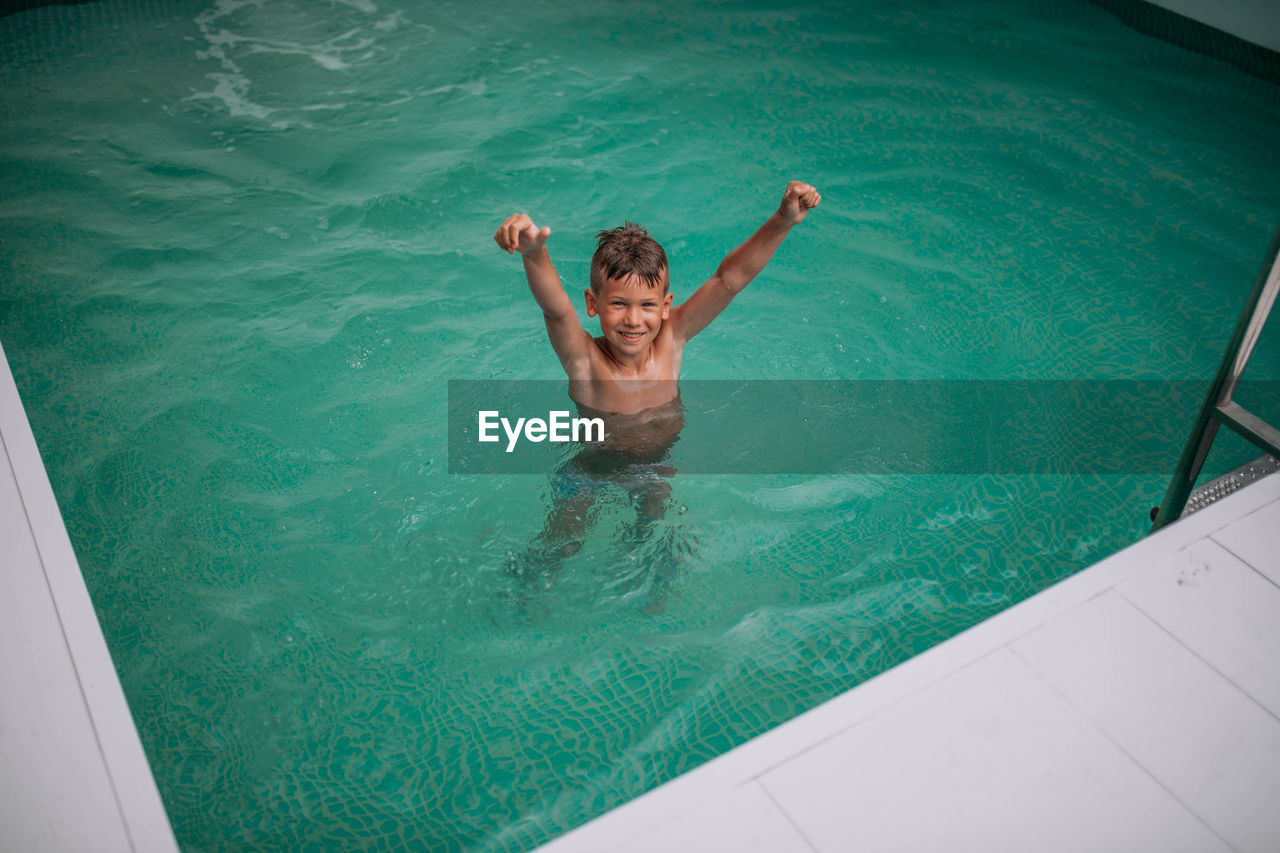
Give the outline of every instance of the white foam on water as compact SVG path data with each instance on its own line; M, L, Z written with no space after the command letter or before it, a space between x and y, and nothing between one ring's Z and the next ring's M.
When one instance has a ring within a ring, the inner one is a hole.
M791 511L826 508L853 500L871 498L883 493L884 487L869 477L856 478L822 476L799 483L775 488L758 488L746 494L745 498L755 504L769 509Z
M312 54L311 57L315 62L325 68L332 70L343 70L349 68L349 64L336 57L323 54Z
M366 14L375 14L377 11L377 6L370 0L335 0L340 4L348 6Z
M244 57L262 54L305 56L324 69L331 71L345 71L379 53L374 38L363 34L359 26L315 44L266 38L235 31L234 14L247 7L262 8L263 0L217 0L214 5L197 15L194 21L207 46L195 52L198 59L216 61L224 70L205 75L215 83L213 90L192 94L188 100L220 100L230 115L265 119L285 108L268 106L255 101L249 96L253 82L240 64ZM386 31L404 23L403 14L397 13L375 23L375 28ZM348 0L343 3L365 14L376 13L377 7L367 0ZM342 108L331 103L296 107L304 111ZM274 128L287 128L291 123L276 116L271 123Z
M399 28L407 22L402 11L397 11L380 20L374 24L374 28L386 32L392 31Z
M462 90L472 95L477 96L484 94L487 90L487 84L482 80L478 80L462 83L444 85L421 93L427 95L439 94L456 90Z
M261 119L267 118L274 110L255 103L245 97L249 84L248 78L238 74L213 73L205 76L215 81L215 85L212 91L192 94L187 100L213 99L221 101L232 116L250 116Z

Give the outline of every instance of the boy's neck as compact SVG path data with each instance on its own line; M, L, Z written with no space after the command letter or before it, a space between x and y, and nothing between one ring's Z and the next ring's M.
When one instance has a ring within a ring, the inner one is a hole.
M601 338L600 345L613 363L629 372L634 374L634 378L639 378L648 364L652 361L653 353L653 345L648 346L644 351L632 354L619 353L612 347L607 339Z

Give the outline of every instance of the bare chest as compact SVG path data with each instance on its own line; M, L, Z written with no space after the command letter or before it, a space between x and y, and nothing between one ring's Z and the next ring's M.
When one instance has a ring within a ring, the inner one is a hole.
M655 345L646 359L638 364L620 363L598 345L592 357L589 376L570 380L570 396L577 402L601 411L631 413L669 403L678 396L679 356L671 347L662 347Z

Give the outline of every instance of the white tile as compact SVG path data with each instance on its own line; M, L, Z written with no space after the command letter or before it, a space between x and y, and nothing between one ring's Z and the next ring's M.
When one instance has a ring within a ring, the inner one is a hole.
M1112 592L1063 615L1012 645L1014 650L1182 802L1237 850L1274 853L1280 842L1280 722L1117 593Z
M698 851L704 853L810 853L813 849L757 783L747 783L723 794L625 846L618 849L617 853L668 853L672 851Z
M1223 843L1014 655L1004 649L919 692L826 743L765 774L760 781L818 851L977 851L1018 850L1054 851L1227 850Z
M1280 589L1211 539L1206 539L1141 571L1118 588L1122 595L1275 716L1280 717Z
M1212 537L1234 554L1268 577L1272 582L1280 585L1280 501L1274 501L1214 533Z

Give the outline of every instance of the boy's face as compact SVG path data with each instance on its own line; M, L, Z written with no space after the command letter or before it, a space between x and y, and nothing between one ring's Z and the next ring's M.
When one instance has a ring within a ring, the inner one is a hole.
M651 346L669 312L672 301L665 272L663 284L651 286L637 277L622 279L603 278L598 293L589 289L585 293L588 315L600 318L602 334L606 341L620 353L633 354L643 353Z

